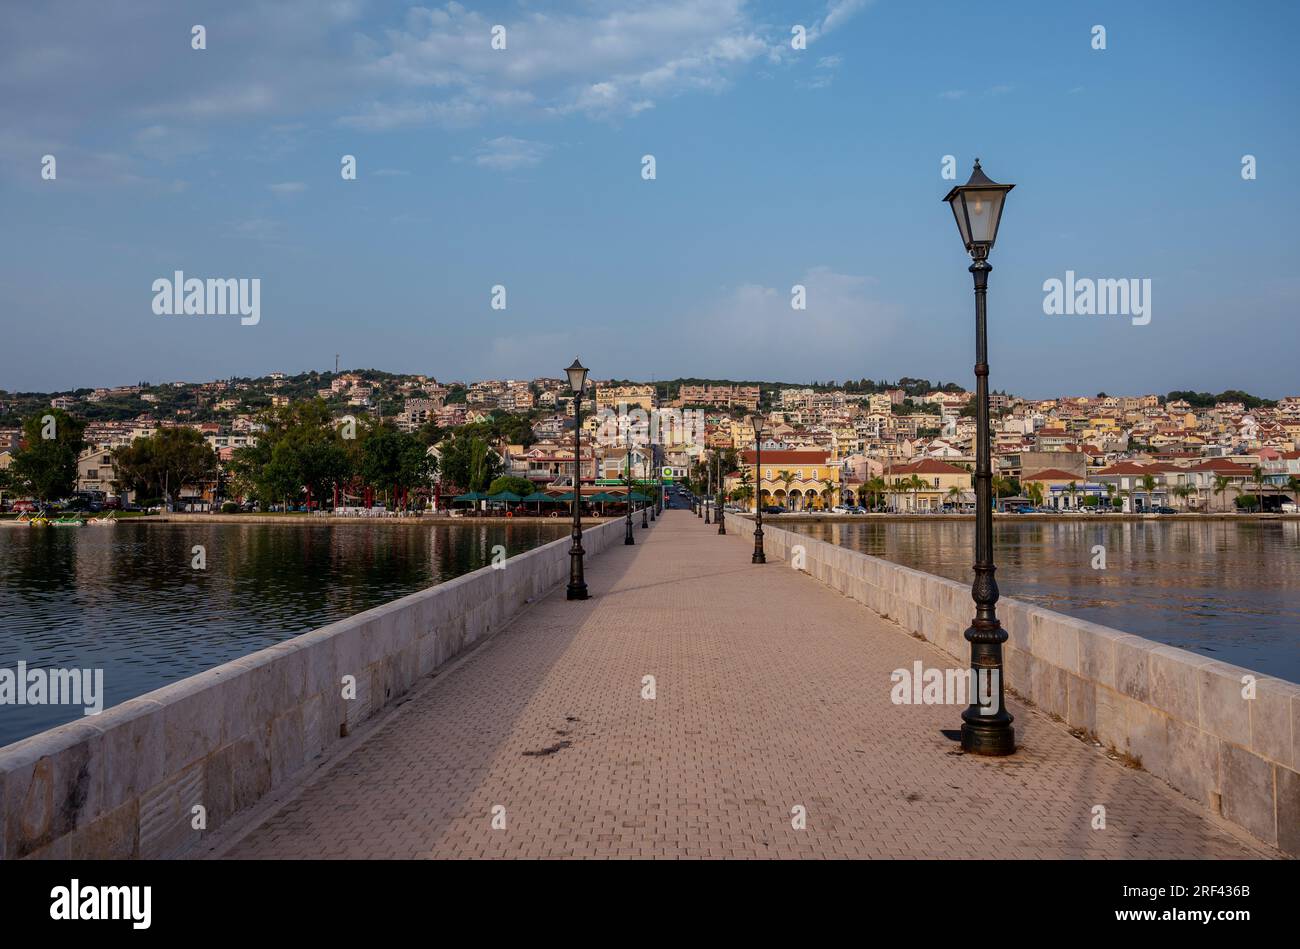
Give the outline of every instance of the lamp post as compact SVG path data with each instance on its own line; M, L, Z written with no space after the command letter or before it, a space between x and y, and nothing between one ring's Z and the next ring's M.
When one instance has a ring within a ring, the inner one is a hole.
M580 435L581 425L580 406L581 396L586 384L588 370L576 359L566 371L574 400L575 433L574 438L574 496L572 504L572 544L570 552L570 576L566 594L568 600L581 600L589 598L584 575L584 551L581 541L582 537L580 500Z
M626 479L625 483L627 488L626 503L625 532L624 545L635 545L633 533L632 510L631 447L631 431L629 426L628 430L626 456Z
M647 509L648 505L642 500L641 505L642 520L641 527L644 529L648 528L648 516ZM645 469L645 463L643 458L643 472Z
M707 466L707 476L708 480L707 485L704 504L704 523L707 525L711 524L710 515L710 505L712 498L713 490L712 486L713 482L713 465L706 462Z
M723 473L721 470L721 456L720 453L717 457L718 470L716 520L718 528L717 532L720 536L726 534L724 515L724 500L725 496L723 488Z
M756 457L755 472L755 492L756 524L754 535L754 549L751 560L752 564L766 564L763 544L761 490L761 443L763 432L761 415L755 415L752 425L754 436Z
M698 491L698 484L693 499L693 511L699 519L703 517L703 496ZM695 470L698 476L698 466Z
M976 308L977 457L975 475L976 497L976 540L972 597L976 606L975 617L963 636L970 642L973 702L962 714L961 743L964 751L982 755L1003 756L1015 752L1013 717L1006 711L1003 695L1003 666L1002 645L1009 637L997 618L995 606L999 596L995 575L992 522L992 486L986 316L986 290L990 266L987 259L996 238L1005 199L1014 185L997 184L986 177L977 158L968 183L954 187L943 200L950 204L966 251L974 261L968 269L973 276ZM996 705L980 705L981 697Z

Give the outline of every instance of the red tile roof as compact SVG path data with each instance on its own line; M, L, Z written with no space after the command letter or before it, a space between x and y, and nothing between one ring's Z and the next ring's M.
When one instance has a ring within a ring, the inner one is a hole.
M936 459L925 459L905 465L896 465L892 467L890 476L894 475L921 474L970 474L967 470Z
M1083 481L1087 479L1085 478L1060 469L1046 469L1030 474L1022 474L1020 482L1053 480L1076 481Z
M762 452L762 461L764 466L811 465L825 465L829 464L830 453L823 451L773 450ZM750 449L741 453L743 464L751 465L755 464L755 452Z

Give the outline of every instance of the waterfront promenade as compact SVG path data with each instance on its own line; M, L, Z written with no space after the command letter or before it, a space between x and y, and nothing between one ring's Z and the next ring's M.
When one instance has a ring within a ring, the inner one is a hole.
M959 726L959 706L891 704L891 670L951 666L952 658L853 600L773 557L763 567L750 565L748 536L717 537L716 528L681 510L668 512L631 547L613 545L587 564L591 600L570 603L561 584L472 651L453 661L333 751L314 771L204 842L203 855L235 858L328 858L513 857L1236 858L1278 854L1144 771L1127 767L1041 711L1011 699L1021 751L1003 760L968 756L943 732ZM1105 807L1106 829L1093 829L1097 805ZM807 816L804 830L791 826L797 807Z

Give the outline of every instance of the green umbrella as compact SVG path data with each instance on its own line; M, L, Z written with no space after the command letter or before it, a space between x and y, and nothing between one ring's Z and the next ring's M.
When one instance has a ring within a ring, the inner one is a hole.
M529 495L522 498L522 501L528 503L549 503L557 500L554 496L541 492L534 492Z
M488 495L480 492L471 492L466 494L460 495L453 498L453 503L458 502L470 502L488 499Z
M624 501L623 495L616 495L606 492L600 492L586 499L591 502L604 503L620 503Z
M509 491L503 491L496 494L485 496L488 500L500 502L519 502L524 499L519 495Z

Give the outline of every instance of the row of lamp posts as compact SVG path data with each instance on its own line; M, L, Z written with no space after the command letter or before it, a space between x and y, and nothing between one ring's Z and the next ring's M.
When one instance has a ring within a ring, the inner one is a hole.
M952 189L944 199L951 206L965 249L973 261L968 269L974 280L976 331L976 411L977 423L975 483L976 503L975 577L971 588L976 614L964 636L970 644L970 658L974 701L962 714L961 743L964 751L989 756L1009 755L1016 750L1012 716L1005 710L1002 647L1008 637L995 612L999 595L993 551L991 469L986 302L990 252L995 243L1006 195L1015 186L999 184L986 177L977 158L969 181ZM580 478L575 477L569 599L586 599L588 594L583 580L579 490ZM753 425L755 452L755 521L752 564L766 564L763 544L761 478L762 416L755 415ZM576 360L567 371L575 405L575 472L579 470L580 399L588 371ZM722 501L722 474L719 460L716 513L719 535L726 534ZM625 544L633 544L631 517L631 485L629 452L629 498ZM978 695L989 696L990 687L996 690L996 703L980 706ZM709 468L709 494L713 493L713 468ZM697 518L705 505L695 500ZM662 504L662 484L657 502Z
M573 364L565 369L574 404L574 468L572 502L572 523L570 557L570 576L566 591L567 598L571 600L587 599L589 595L584 574L585 551L582 545L581 504L581 454L580 450L581 416L581 400L587 385L588 370L576 357ZM629 427L627 445L626 468L627 506L625 518L625 545L635 545L632 517L631 432ZM642 504L642 528L648 528L648 519L654 516L653 506ZM662 504L662 486L660 486L658 505Z

